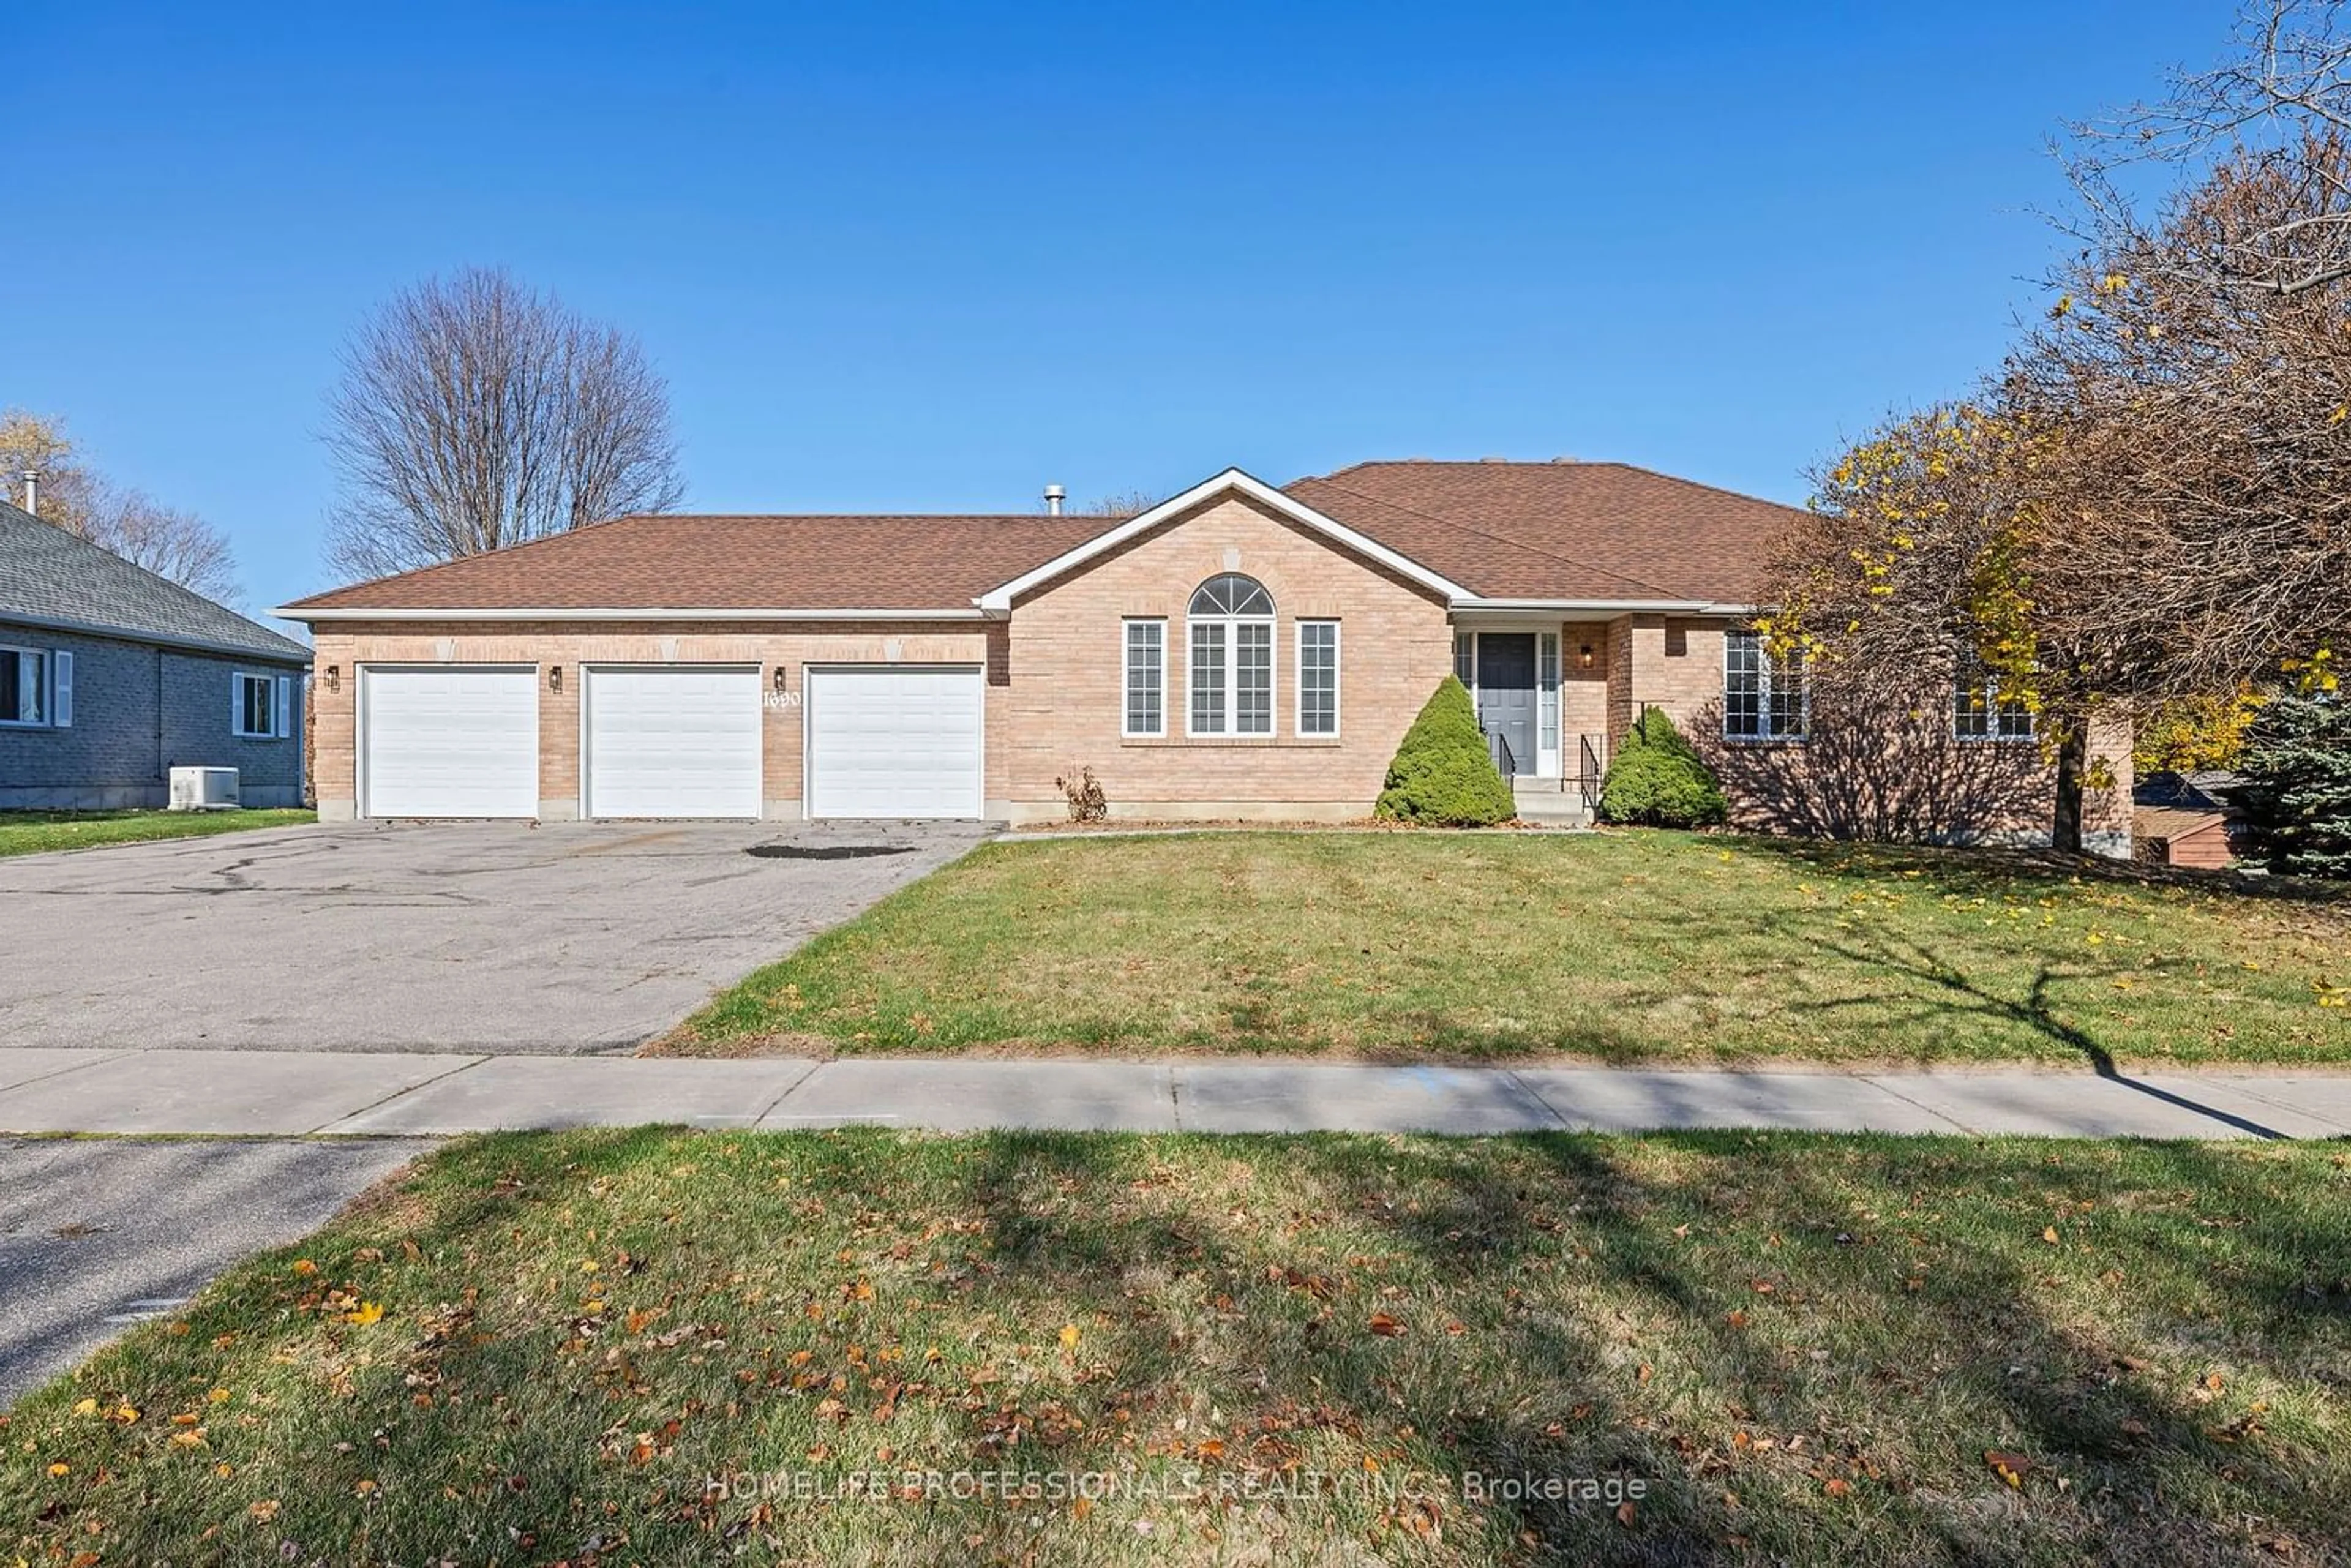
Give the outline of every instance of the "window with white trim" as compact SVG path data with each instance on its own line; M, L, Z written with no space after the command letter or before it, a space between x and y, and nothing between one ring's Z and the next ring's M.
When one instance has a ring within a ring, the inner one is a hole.
M1465 687L1475 688L1475 632L1458 630L1454 634L1453 646L1454 674Z
M1961 671L1955 685L1954 737L1963 740L2028 741L2034 737L2034 715L2023 697L2003 695L1998 678L1976 667Z
M1772 655L1761 633L1752 631L1733 631L1725 637L1723 731L1727 739L1802 741L1808 731L1808 702L1801 652L1784 660Z
M1333 737L1339 733L1341 627L1336 620L1302 620L1297 622L1297 728L1301 737Z
M47 651L22 647L0 647L0 725L31 727L49 724L51 685L50 659Z
M1165 622L1155 619L1137 619L1124 622L1123 666L1124 698L1123 733L1129 737L1156 737L1165 735Z
M285 677L239 673L234 676L231 734L243 738L276 738L287 734L285 707L288 683Z
M1234 572L1211 578L1194 593L1188 608L1188 732L1200 736L1270 736L1274 731L1273 666L1274 606L1270 595L1255 580Z

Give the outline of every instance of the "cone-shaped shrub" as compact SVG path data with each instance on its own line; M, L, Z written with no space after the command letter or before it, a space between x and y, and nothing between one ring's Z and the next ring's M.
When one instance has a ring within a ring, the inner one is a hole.
M1727 815L1727 800L1716 778L1662 710L1652 708L1630 729L1604 777L1598 814L1608 822L1685 828L1720 823Z
M1469 694L1457 677L1446 675L1403 739L1389 768L1375 811L1380 818L1446 826L1484 826L1510 820L1516 812L1513 789L1495 768L1479 727Z

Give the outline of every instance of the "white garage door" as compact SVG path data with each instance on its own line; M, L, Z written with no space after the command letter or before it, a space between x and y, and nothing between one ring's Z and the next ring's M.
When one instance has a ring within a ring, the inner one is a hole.
M977 667L841 666L810 669L806 680L809 815L820 818L977 818L982 812L981 758L982 674Z
M758 818L761 813L761 703L758 668L664 667L591 668L586 672L585 814L600 818Z
M535 668L432 667L364 668L360 674L362 810L370 817L532 818L538 814L538 692Z

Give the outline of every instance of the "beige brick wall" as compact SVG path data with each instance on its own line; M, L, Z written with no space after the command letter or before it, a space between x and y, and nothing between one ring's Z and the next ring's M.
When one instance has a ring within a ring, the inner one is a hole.
M1008 625L1010 678L988 757L990 809L1019 820L1063 816L1066 803L1054 780L1076 766L1092 767L1116 814L1159 816L1366 815L1375 800L1398 740L1450 666L1450 633L1445 604L1417 587L1235 497L1212 504L1018 603ZM1262 582L1276 603L1275 735L1268 738L1186 739L1186 606L1195 589L1224 571L1240 571ZM1122 640L1128 617L1163 617L1166 622L1166 739L1123 738ZM1296 737L1296 622L1303 617L1341 622L1341 736L1335 740Z
M1561 693L1562 768L1566 777L1574 778L1581 768L1579 738L1591 736L1598 760L1604 767L1613 747L1609 679L1611 666L1609 628L1605 622L1566 622L1562 629L1562 688ZM1590 649L1592 661L1588 667L1583 662L1583 649Z
M313 684L317 789L323 816L347 819L355 809L354 674L360 664L526 664L539 669L541 812L555 819L579 810L581 663L757 664L766 688L779 666L792 693L802 692L805 665L830 662L984 664L987 811L1016 820L1059 820L1067 810L1055 779L1077 766L1093 768L1117 816L1356 816L1369 811L1398 740L1452 661L1447 608L1420 588L1234 497L1220 501L1024 599L1008 622L830 626L820 623L329 623L317 629L316 667L339 676ZM1661 706L1694 740L1719 734L1724 632L1735 621L1636 614L1562 624L1562 718L1567 772L1576 771L1576 736L1605 733L1612 754L1643 705ZM1231 570L1261 580L1276 601L1276 735L1267 738L1186 738L1186 602L1200 581ZM1296 622L1333 618L1342 622L1341 736L1334 740L1296 736ZM1123 621L1140 615L1166 621L1165 739L1122 737ZM2131 780L2129 727L2105 721L2094 729L2092 751L2115 779L2088 801L2085 828L2127 852ZM798 816L801 786L801 709L766 710L764 797L771 815ZM1762 828L1792 826L1750 800L1738 802L1741 821ZM2046 836L2045 815L1991 826ZM548 669L562 667L562 690L549 688Z
M338 689L315 682L317 787L322 814L334 821L353 815L356 800L354 670L361 664L500 664L538 665L539 674L540 814L557 821L579 813L581 664L686 663L759 665L763 689L772 689L773 672L782 667L789 693L802 693L804 665L829 663L958 664L1001 667L1001 627L945 623L897 623L841 628L815 623L614 622L585 629L578 623L321 623L316 633L315 668L338 670ZM771 815L798 816L801 789L802 710L794 706L764 709L764 797ZM998 724L1003 688L993 674L986 692L985 722L991 735ZM562 690L549 689L549 672L559 665L563 673Z
M1731 622L1637 614L1618 617L1608 626L1614 680L1623 683L1623 691L1611 693L1610 729L1613 742L1619 741L1644 706L1660 706L1685 733L1717 711L1722 693L1723 639Z

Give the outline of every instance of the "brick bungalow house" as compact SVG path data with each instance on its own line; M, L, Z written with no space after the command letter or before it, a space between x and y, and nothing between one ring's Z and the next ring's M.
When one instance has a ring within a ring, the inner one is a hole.
M1802 672L1777 667L1747 624L1766 548L1791 514L1780 506L1619 464L1368 463L1278 488L1231 468L1136 516L634 517L305 599L277 612L315 629L316 786L322 817L977 818L1033 822L1067 814L1061 779L1091 767L1123 818L1343 819L1368 813L1402 733L1447 670L1461 675L1527 815L1574 819L1618 740L1649 705L1739 758L1802 753L1813 718ZM1968 691L1941 708L1955 745L2030 740L1994 698L1989 733L1971 735ZM2007 806L1964 819L1954 834L2047 835L2046 821ZM1759 792L1741 807L1758 823L1794 819ZM2017 768L2039 773L2038 747L2007 747Z

